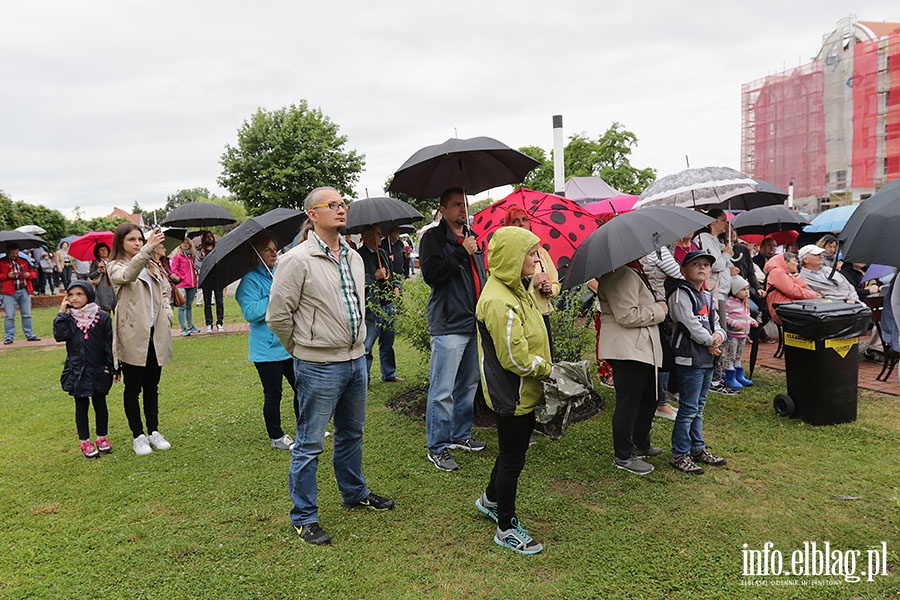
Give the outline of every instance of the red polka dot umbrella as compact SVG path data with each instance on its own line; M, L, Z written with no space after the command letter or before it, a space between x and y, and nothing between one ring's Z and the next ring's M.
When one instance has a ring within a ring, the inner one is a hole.
M508 210L514 206L525 210L528 215L532 230L541 240L541 244L548 252L558 268L563 268L569 264L576 250L583 240L596 230L599 224L593 215L577 204L563 197L523 188L519 188L505 198L489 206L474 216L472 229L480 240L488 241L495 231L505 225L505 217Z

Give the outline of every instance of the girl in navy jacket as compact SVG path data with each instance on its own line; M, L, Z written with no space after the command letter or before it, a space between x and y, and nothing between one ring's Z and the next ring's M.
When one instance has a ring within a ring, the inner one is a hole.
M107 437L108 417L106 398L113 380L112 326L110 317L95 302L95 292L89 281L75 280L68 285L67 292L53 323L54 339L66 342L67 356L60 381L63 390L74 396L76 409L75 419L82 453L85 458L97 458L100 453L109 453L113 451ZM92 397L96 421L96 444L91 441L87 414Z

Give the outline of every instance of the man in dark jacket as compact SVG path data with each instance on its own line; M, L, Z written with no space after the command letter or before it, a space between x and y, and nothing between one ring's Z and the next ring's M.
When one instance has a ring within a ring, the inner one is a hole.
M467 206L463 190L456 188L444 191L440 199L441 222L423 235L420 245L420 262L424 280L432 288L427 307L431 348L430 383L426 409L427 457L439 470L455 471L460 467L449 453L449 449L479 451L485 448L485 443L472 438L471 430L475 396L479 378L475 312L476 304L486 277L483 251L467 226Z

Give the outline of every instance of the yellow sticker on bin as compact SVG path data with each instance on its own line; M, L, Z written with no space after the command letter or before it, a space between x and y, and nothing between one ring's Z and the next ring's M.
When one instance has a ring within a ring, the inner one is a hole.
M858 337L853 338L839 339L829 339L825 340L825 347L834 349L842 358L846 358L847 353L858 343Z
M815 341L806 339L796 334L784 332L784 345L809 350L815 350Z

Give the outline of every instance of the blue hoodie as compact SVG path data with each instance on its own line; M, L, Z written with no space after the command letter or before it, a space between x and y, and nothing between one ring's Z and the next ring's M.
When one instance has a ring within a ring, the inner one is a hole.
M266 314L269 303L272 277L264 266L257 266L246 274L237 288L235 296L244 317L250 325L249 344L249 360L253 362L276 362L290 359L291 355L287 352L266 323Z

